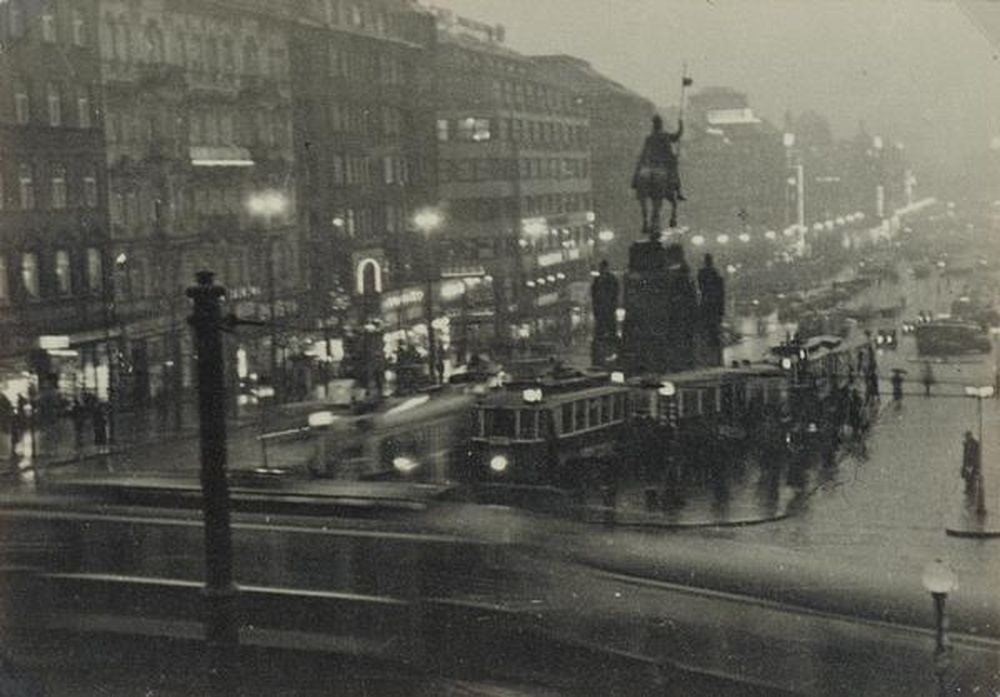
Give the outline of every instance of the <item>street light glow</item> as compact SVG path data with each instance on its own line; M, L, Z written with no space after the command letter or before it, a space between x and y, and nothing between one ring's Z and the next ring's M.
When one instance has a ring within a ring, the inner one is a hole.
M615 234L613 230L607 229L603 229L599 231L598 236L599 241L604 243L608 243L614 240Z
M247 209L253 216L269 217L283 214L287 210L289 202L287 196L280 192L275 190L268 190L251 195L247 201Z
M416 228L422 232L426 233L431 232L439 228L443 221L443 216L437 209L428 207L418 210L413 217L413 222Z
M958 576L950 566L941 559L937 559L927 564L923 570L921 579L923 587L929 592L936 594L941 593L947 594L958 589Z

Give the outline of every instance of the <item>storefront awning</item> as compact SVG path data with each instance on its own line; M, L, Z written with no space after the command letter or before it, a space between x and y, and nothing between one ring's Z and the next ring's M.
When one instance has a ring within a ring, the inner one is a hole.
M229 145L227 146L194 146L189 148L189 157L193 166L212 167L247 167L255 164L246 148Z

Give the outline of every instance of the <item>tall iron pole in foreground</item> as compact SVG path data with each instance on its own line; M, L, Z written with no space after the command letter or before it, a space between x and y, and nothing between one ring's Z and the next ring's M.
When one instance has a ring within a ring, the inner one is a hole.
M238 632L235 613L236 590L232 577L232 545L228 486L226 476L227 447L225 377L222 338L223 321L220 302L225 293L224 287L213 285L213 272L203 271L196 275L197 285L187 290L187 296L193 300L193 313L189 319L194 331L197 354L198 398L199 405L201 472L205 541L206 582L205 586L206 608L205 629L212 694L219 696L235 694L236 663L238 647Z

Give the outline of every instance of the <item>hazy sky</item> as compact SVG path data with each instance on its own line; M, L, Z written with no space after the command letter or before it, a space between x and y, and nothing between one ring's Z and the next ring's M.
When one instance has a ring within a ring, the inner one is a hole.
M506 25L508 46L526 53L569 53L589 60L597 69L660 104L675 104L678 98L682 62L698 86L725 85L747 92L755 111L780 126L786 108L797 114L810 108L828 116L838 137L852 135L862 119L870 130L903 141L912 158L926 166L934 162L950 169L971 151L987 147L992 137L1000 134L1000 48L988 39L991 20L1000 18L1000 2L983 8L988 30L974 22L967 6L987 0L965 0L966 8L947 0L424 0L481 21Z

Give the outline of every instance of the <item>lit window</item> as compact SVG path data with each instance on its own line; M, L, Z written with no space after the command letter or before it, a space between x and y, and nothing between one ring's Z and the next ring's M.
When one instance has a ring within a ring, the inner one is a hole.
M98 203L97 184L96 176L91 172L85 176L83 180L84 200L85 207L90 208L96 208Z
M437 139L441 142L447 142L449 139L449 123L447 119L439 119L437 122Z
M72 291L72 277L69 253L65 250L57 250L55 260L55 268L58 293L62 295L69 295Z
M61 98L58 86L53 83L48 83L47 88L47 97L49 121L49 125L53 127L58 127L62 125L61 114Z
M22 255L21 272L23 288L27 295L33 298L38 298L40 291L38 265L38 259L36 254L30 252Z
M91 128L91 113L89 99L88 95L82 94L77 96L77 114L78 126L81 128Z
M42 41L49 43L53 43L57 41L56 30L56 20L53 8L45 8L41 16Z
M15 117L17 125L25 125L29 123L30 117L30 105L28 91L26 85L21 81L17 81L15 88Z
M74 45L82 47L86 45L86 29L84 20L82 14L79 10L73 9L72 21L73 41Z
M65 166L58 164L53 166L51 180L51 208L57 210L65 208L67 203L66 176Z
M22 210L33 210L35 206L34 196L32 167L28 164L21 164L19 168L19 194L20 206Z
M87 248L87 286L89 291L94 292L100 292L103 287L103 276L102 261L100 251L95 248Z
M395 180L395 176L394 157L387 155L383 157L383 167L384 183L389 184L393 183Z

